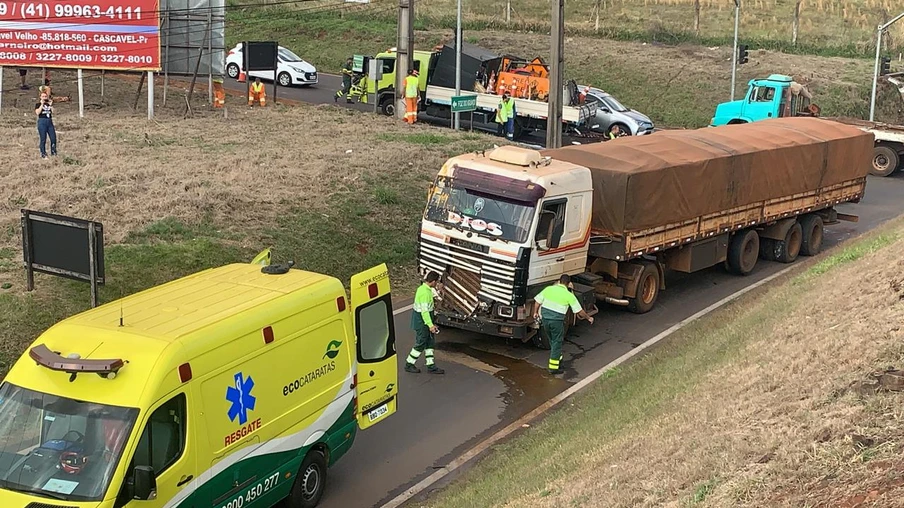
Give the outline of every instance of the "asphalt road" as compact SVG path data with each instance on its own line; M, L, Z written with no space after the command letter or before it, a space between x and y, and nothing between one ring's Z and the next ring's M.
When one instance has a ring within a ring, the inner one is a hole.
M512 422L596 370L696 312L780 270L788 265L760 261L755 271L747 277L732 276L719 267L692 274L669 273L657 307L645 315L635 315L619 308L602 305L593 326L582 323L573 329L564 346L564 376L553 378L544 371L549 353L524 344L444 328L438 337L437 363L447 370L444 376L405 373L401 367L413 343L409 311L396 316L397 348L399 359L399 411L384 423L359 433L353 449L330 471L327 490L321 503L324 508L363 508L380 506L504 426ZM844 222L826 228L826 249L904 213L904 173L891 177L869 179L863 202L838 207L839 211L860 216L859 223ZM339 77L322 75L319 86L305 89L279 89L279 96L310 103L331 103L340 83ZM244 84L227 79L225 85L229 89L243 90ZM373 105L347 105L340 101L339 105L372 112Z
M319 74L319 84L308 87L277 88L277 101L282 98L315 104L327 104L334 103L335 94L337 90L341 89L341 77L327 74ZM374 103L362 104L358 103L348 104L343 97L334 104L364 112L374 112ZM545 145L545 132L538 132L521 137L520 141L527 144ZM450 120L430 116L420 112L418 120L437 125L451 127ZM245 93L247 85L226 77L224 81L224 87L229 90ZM496 123L486 124L475 122L473 129L496 133ZM469 115L462 114L460 120L461 129L470 129ZM272 83L266 81L266 91L268 95L268 100L272 100ZM565 136L562 141L569 144L572 140Z

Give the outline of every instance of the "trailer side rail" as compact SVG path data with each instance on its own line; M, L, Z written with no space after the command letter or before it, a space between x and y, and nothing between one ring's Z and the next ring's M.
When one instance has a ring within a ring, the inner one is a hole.
M624 240L627 260L647 254L651 254L713 236L823 209L842 203L852 201L862 197L867 179L863 177L812 191L754 203L681 222L629 233Z

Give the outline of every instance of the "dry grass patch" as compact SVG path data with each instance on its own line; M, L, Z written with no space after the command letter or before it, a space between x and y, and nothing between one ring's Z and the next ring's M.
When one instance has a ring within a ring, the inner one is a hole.
M851 386L890 365L904 368L904 260L900 255L904 222L900 220L815 264L804 274L752 298L745 298L681 333L676 339L622 370L575 400L574 407L556 413L515 441L502 446L460 481L428 505L433 506L773 506L901 506L904 493L904 413L901 409L904 393L881 393L865 397Z

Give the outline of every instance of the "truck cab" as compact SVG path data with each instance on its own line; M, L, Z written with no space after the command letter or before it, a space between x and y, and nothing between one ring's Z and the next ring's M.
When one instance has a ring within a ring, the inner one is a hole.
M544 287L554 282L563 274L577 274L585 271L588 251L592 201L592 184L589 169L572 164L539 157L539 152L504 146L487 153L481 151L452 158L443 166L430 189L428 202L423 216L418 247L419 266L424 273L431 269L443 276L444 288L437 319L439 324L490 335L535 341L538 346L545 347L535 328L531 312L532 299ZM576 283L574 290L588 315L596 312L594 290Z
M711 121L711 126L727 125L752 122L774 118L794 116L813 116L818 112L818 108L810 103L810 95L806 88L799 85L789 76L777 74L773 74L766 78L750 80L748 84L748 89L743 99L719 104Z
M367 80L367 94L377 94L376 101L382 113L392 117L395 113L395 104L393 100L395 92L396 74L396 48L391 48L386 51L378 54L374 57L382 67L382 77L376 82ZM437 52L414 50L413 68L419 72L419 81L418 86L421 96L425 93L427 85L430 65Z

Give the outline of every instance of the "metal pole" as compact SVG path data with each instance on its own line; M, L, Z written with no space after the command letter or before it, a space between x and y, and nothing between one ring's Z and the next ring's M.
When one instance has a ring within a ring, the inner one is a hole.
M105 97L105 70L101 70L101 97Z
M506 25L510 24L511 18L510 19L511 9L511 0L506 0Z
M154 113L154 71L147 71L148 89L148 120L153 119Z
M83 83L84 85L83 76L83 72L80 67L77 71L77 83L79 102L79 117L82 118L84 117L84 92Z
M461 96L461 64L462 26L462 0L457 0L457 18L456 41L456 64L455 87L455 96ZM453 127L456 131L460 129L460 113L456 112L452 114L454 118Z
M877 85L879 70L879 63L883 29L882 25L879 25L877 32L876 48L872 86L870 104L870 108L869 121L874 121L875 115L875 109L877 89Z
M0 66L0 111L2 111L3 82L3 66Z
M396 75L394 91L395 116L400 119L405 119L404 94L404 81L409 70L413 68L414 43L413 36L413 20L412 11L416 0L399 0L399 16L397 40L396 63ZM427 72L426 68L421 70Z
M98 299L96 265L96 241L95 222L89 222L88 226L89 258L90 293L91 299L91 307L93 308L97 307Z
M562 141L562 121L563 71L564 37L564 0L554 0L552 4L551 45L550 85L548 105L547 133L546 148L560 148Z
M736 5L735 14L734 35L734 39L732 60L731 83L730 101L735 101L736 76L738 52L738 34L739 22L740 0L734 0Z

